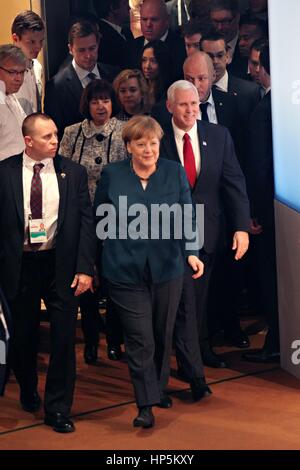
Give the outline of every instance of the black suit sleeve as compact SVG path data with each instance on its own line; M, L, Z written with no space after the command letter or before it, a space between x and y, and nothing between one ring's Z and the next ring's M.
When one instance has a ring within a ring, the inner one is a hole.
M233 142L228 130L224 129L225 133L223 165L222 172L222 194L224 201L226 212L231 220L233 231L248 231L250 219L249 204L246 188L245 179L237 159L234 148Z
M88 188L88 180L85 168L78 166L81 172L79 190L79 199L81 219L80 235L79 240L78 252L76 270L77 273L81 273L93 276L94 272L94 266L96 251L96 245L94 221L92 208Z

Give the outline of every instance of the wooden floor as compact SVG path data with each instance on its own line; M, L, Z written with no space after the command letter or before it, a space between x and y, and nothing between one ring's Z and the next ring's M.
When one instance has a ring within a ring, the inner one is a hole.
M0 449L58 449L112 449L179 450L197 449L300 449L300 382L283 371L276 365L258 365L247 363L241 360L241 351L229 347L217 350L225 353L225 357L230 365L230 369L219 370L206 368L206 376L214 394L198 403L192 403L187 384L177 379L173 370L169 385L174 404L172 408L167 410L155 408L156 426L148 430L137 430L132 427L132 421L136 414L131 384L128 374L126 362L111 362L106 358L104 337L101 341L100 358L96 366L89 366L84 363L82 355L83 346L80 338L78 338L77 350L78 360L76 392L72 411L76 428L76 433L65 435L57 434L43 424L43 416L41 411L34 415L21 410L18 400L18 388L13 378L8 385L5 397L0 398ZM39 389L42 395L47 358L47 345L48 329L45 323L42 327L42 347L44 351L39 355L40 380ZM251 336L251 343L256 347L263 343L263 334Z

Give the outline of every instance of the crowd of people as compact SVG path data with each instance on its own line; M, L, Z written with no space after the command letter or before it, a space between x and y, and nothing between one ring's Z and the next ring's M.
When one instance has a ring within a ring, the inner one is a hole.
M11 36L0 48L0 321L1 344L6 343L7 368L0 370L0 393L12 369L20 388L20 404L24 411L36 412L43 404L38 392L37 356L41 300L45 303L50 323L51 346L44 398L45 424L62 433L73 432L75 428L70 416L76 376L75 335L77 315L80 307L84 343L84 360L91 365L97 363L100 324L99 301L104 298L106 306L105 323L108 359L120 360L124 346L138 411L134 427L150 428L155 422L153 407L171 408L172 400L167 392L172 346L175 351L179 377L189 383L194 402L212 393L205 380L204 367L227 368L227 361L213 350L213 336L221 329L227 343L239 348L250 348L250 339L240 325L240 294L247 292L252 308L266 316L268 331L263 349L243 353L244 360L259 362L279 361L279 344L273 199L274 193L271 114L271 87L267 15L267 0L229 0L183 1L181 12L176 1L148 0L133 3L139 13L141 36L134 38L129 24L129 2L125 0L95 1L93 12L77 12L68 32L69 55L54 76L45 81L42 68L37 58L43 47L46 31L44 20L33 11L21 11L12 23ZM178 236L178 217L190 206L189 220L194 238L187 236L185 225ZM151 213L153 206L166 207L172 210L156 219ZM128 206L129 225L124 228L124 197ZM166 238L162 232L166 218L173 227ZM201 218L198 212L200 206L205 207Z

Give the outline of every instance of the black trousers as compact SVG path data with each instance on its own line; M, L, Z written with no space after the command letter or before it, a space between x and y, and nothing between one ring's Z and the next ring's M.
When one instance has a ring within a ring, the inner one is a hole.
M200 350L199 339L197 324L196 309L195 286L196 281L192 279L192 271L188 266L185 272L182 293L176 317L174 333L174 341L177 363L183 372L190 380L204 376L203 364Z
M83 333L85 344L89 346L97 346L99 341L100 316L99 312L98 299L98 294L88 291L83 294L79 296L79 300L81 316L81 325Z
M61 298L56 290L55 275L55 250L49 251L24 253L18 294L10 303L13 324L12 349L13 368L23 396L30 396L36 390L38 382L37 367L37 359L40 317L40 303L43 298L50 317L50 357L46 381L44 405L45 411L49 413L58 412L68 414L72 405L75 380L75 333L78 303L71 290L69 298Z
M117 310L123 327L125 348L128 358L128 364L134 388L137 406L150 406L158 403L167 385L170 371L170 360L172 348L172 338L176 314L181 294L183 278L179 278L160 284L144 283L140 285L133 285L109 282L109 295Z

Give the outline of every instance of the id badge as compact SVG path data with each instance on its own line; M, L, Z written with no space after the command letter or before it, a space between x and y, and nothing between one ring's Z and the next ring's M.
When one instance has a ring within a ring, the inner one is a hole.
M43 243L47 242L47 233L45 227L44 220L42 219L29 219L29 232L30 242L31 244L38 243Z

